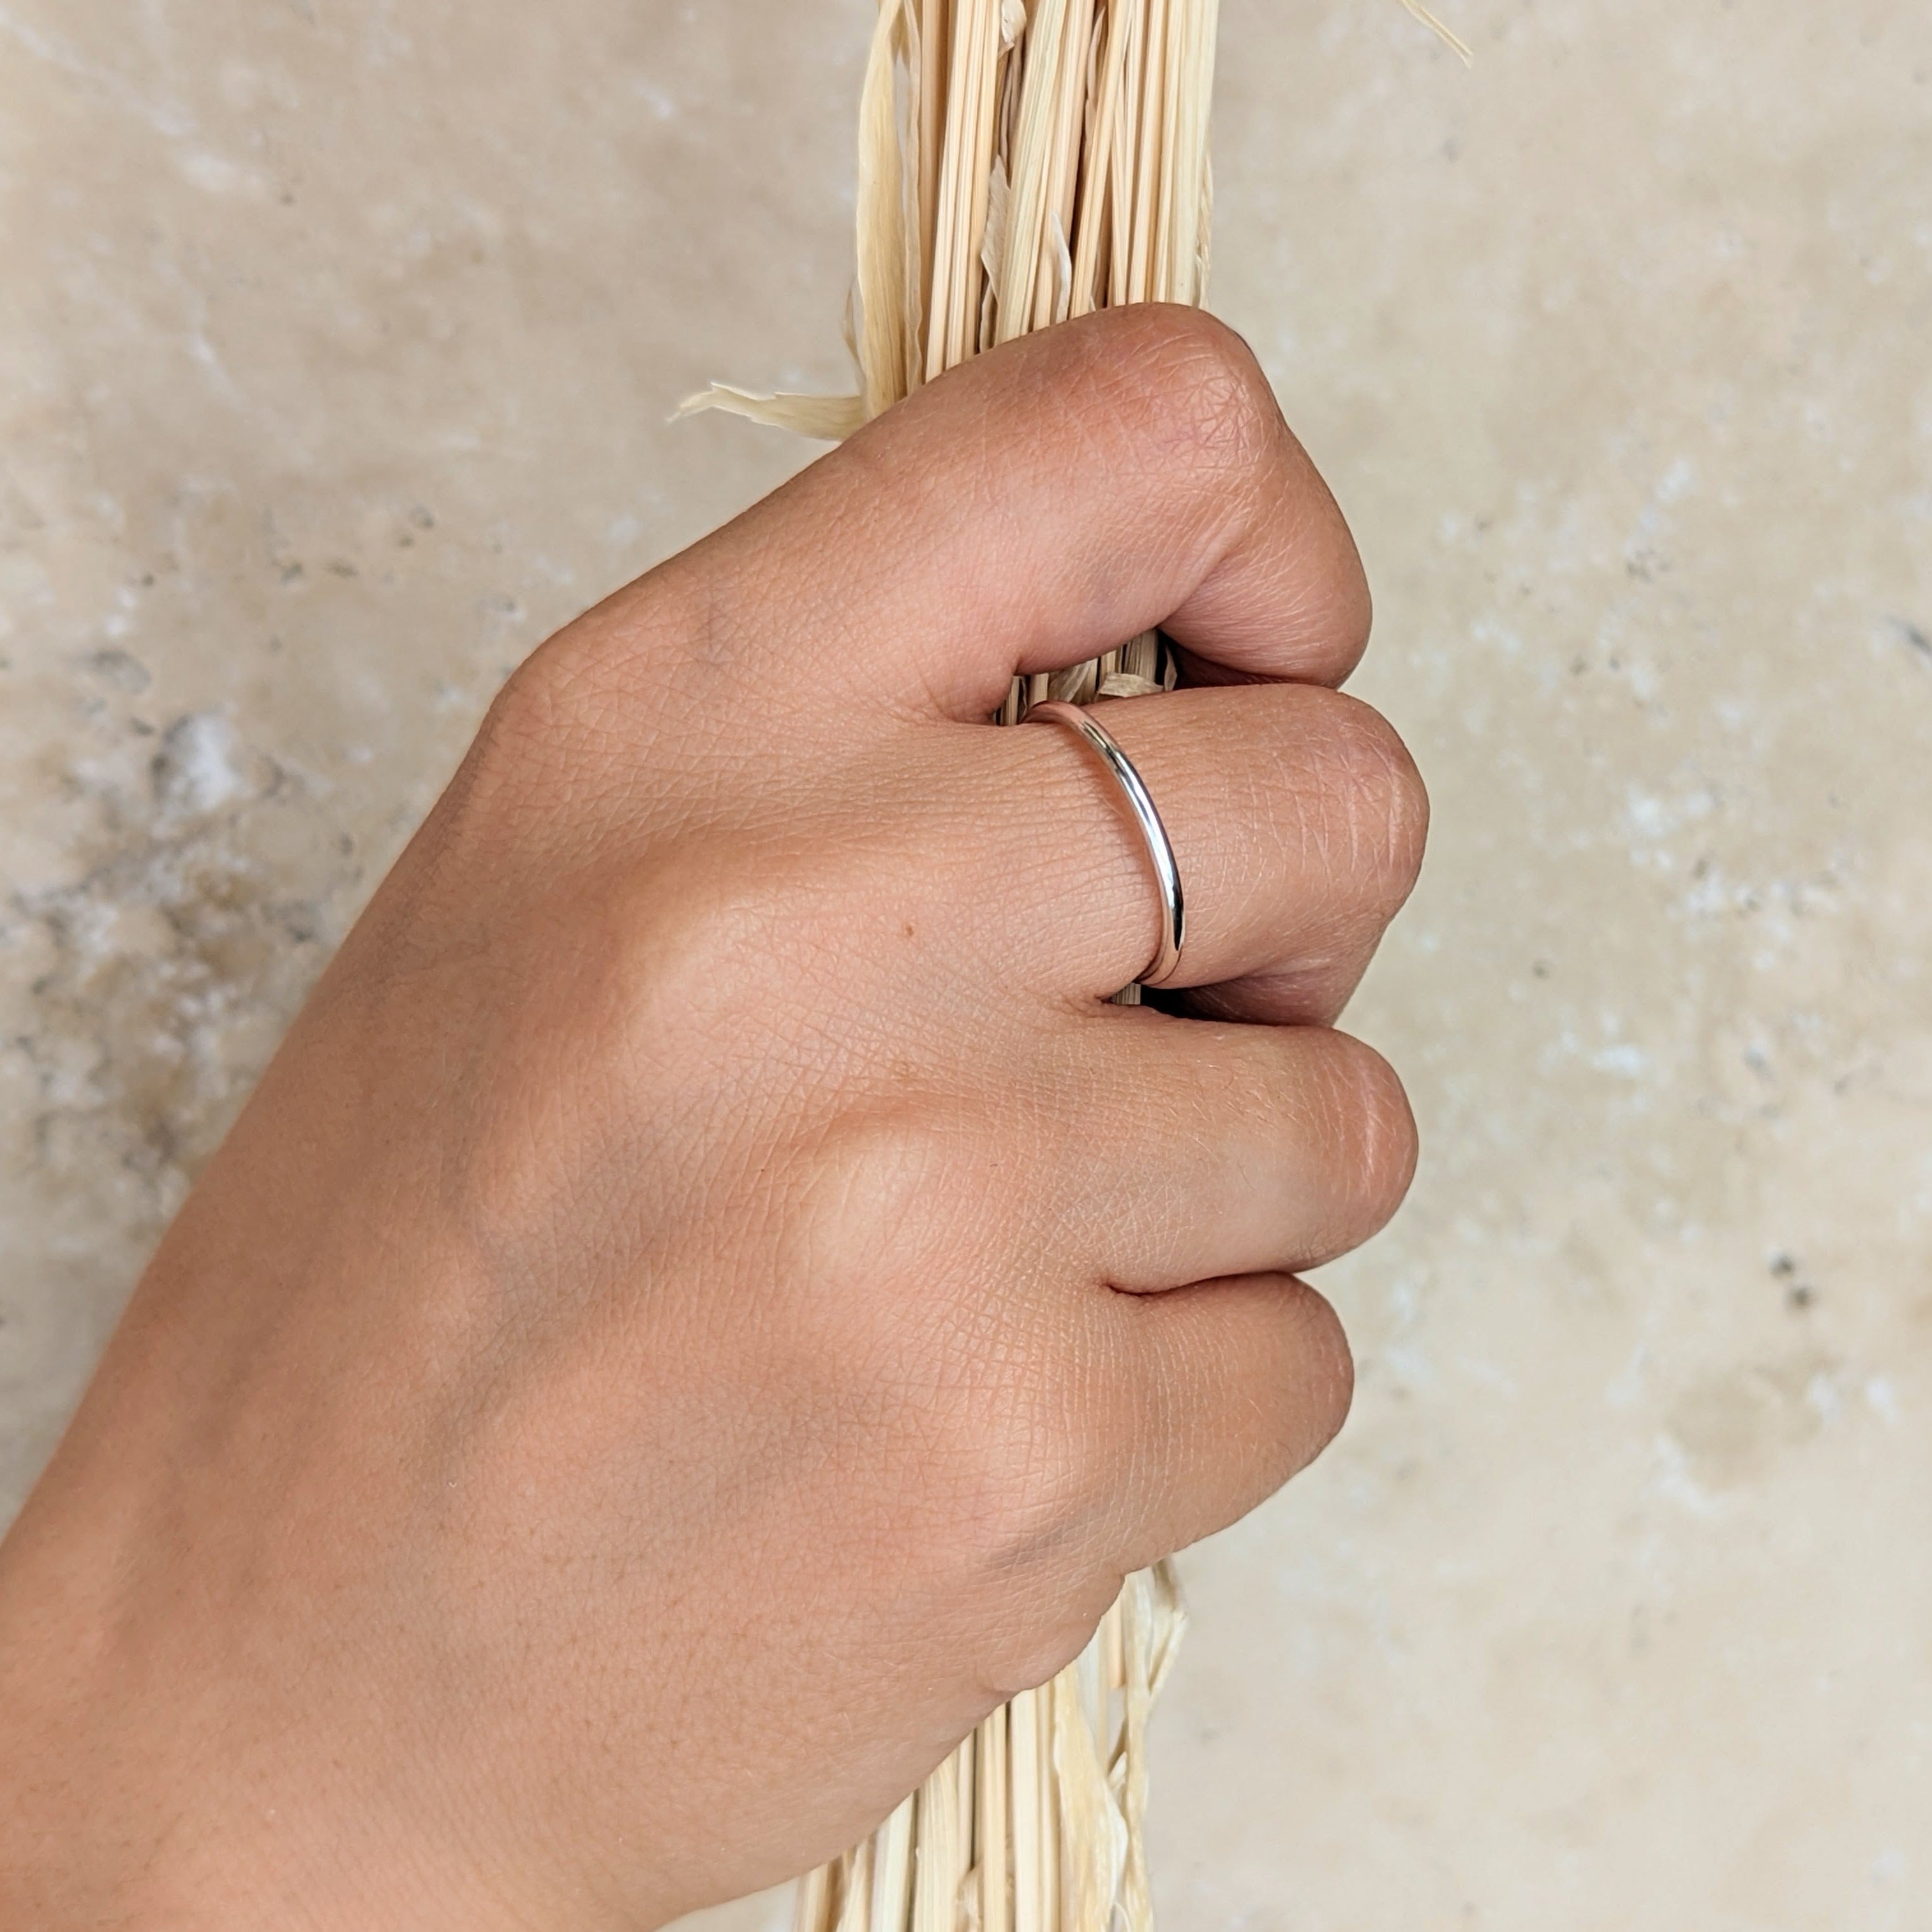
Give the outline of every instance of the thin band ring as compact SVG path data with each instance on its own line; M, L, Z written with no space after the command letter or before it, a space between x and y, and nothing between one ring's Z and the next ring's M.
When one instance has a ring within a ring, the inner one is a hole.
M1054 723L1073 733L1097 754L1124 796L1144 844L1159 890L1161 927L1157 950L1148 968L1134 983L1145 987L1166 984L1177 971L1185 938L1185 904L1177 860L1162 818L1140 774L1114 737L1090 712L1069 703L1048 700L1033 705L1021 722Z

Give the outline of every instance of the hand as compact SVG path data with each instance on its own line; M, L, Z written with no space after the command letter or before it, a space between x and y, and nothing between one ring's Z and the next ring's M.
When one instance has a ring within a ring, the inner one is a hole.
M1385 1064L1330 1027L1418 868L1426 808L1408 757L1375 713L1334 692L1365 642L1369 598L1346 529L1238 341L1192 312L1141 308L1097 316L992 352L915 396L733 524L577 620L510 680L454 782L350 937L144 1277L74 1424L0 1556L0 1920L18 1926L635 1927L780 1879L859 1838L990 1708L1075 1654L1126 1572L1237 1518L1316 1454L1344 1416L1351 1370L1335 1316L1293 1274L1360 1244L1393 1212L1412 1171L1411 1119ZM1105 1004L1151 956L1158 914L1145 856L1102 771L1061 730L988 726L1012 675L1078 662L1160 621L1185 650L1192 688L1107 707L1168 821L1190 899L1177 1011Z

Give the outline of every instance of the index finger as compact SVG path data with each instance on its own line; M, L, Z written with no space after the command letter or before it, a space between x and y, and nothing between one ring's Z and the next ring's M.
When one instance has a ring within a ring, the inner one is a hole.
M1015 674L1054 670L1102 654L1159 624L1208 679L1292 680L1336 685L1352 670L1367 640L1370 598L1358 554L1336 503L1285 422L1253 355L1234 332L1197 310L1150 304L1098 313L992 350L920 390L660 573L662 590L701 589L710 649L769 650L778 610L792 688L868 692L900 709L974 719L997 707Z

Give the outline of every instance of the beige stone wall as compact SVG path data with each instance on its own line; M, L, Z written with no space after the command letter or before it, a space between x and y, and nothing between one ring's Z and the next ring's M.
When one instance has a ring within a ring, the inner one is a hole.
M1156 1856L1166 1932L1879 1931L1932 1928L1932 17L1919 2L1444 0L1478 54L1466 74L1388 0L1228 0L1220 108L1218 309L1248 334L1357 526L1379 596L1378 644L1359 685L1408 735L1437 802L1432 860L1352 1022L1408 1073L1427 1148L1414 1202L1388 1237L1325 1277L1360 1352L1356 1415L1328 1460L1250 1522L1188 1558L1197 1632L1162 1720ZM32 1479L141 1258L346 921L433 796L506 669L560 620L769 487L802 453L737 422L664 423L701 376L835 386L863 1L0 0L0 1512Z

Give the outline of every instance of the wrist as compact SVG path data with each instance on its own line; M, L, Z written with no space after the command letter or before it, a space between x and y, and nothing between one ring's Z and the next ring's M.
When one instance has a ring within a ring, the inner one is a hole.
M430 1927L434 1922L374 1886L353 1828L330 1829L322 1778L314 1780L315 1804L290 1804L288 1793L307 1781L298 1731L290 1730L272 1768L265 1764L234 1694L248 1670L243 1656L221 1657L212 1610L190 1565L176 1574L160 1538L129 1533L146 1511L118 1458L113 1480L79 1484L59 1458L0 1549L0 1924L52 1932L124 1927L144 1932L257 1932L262 1925Z
M148 1932L188 1925L222 1932L264 1901L248 1897L247 1858L218 1859L200 1874L220 1799L195 1756L189 1713L160 1711L110 1608L115 1507L109 1498L91 1518L76 1507L57 1461L0 1549L0 1924L62 1932L70 1927L137 1926Z
M174 1459L134 1453L121 1441L112 1456L87 1454L77 1429L0 1547L0 1926L42 1932L259 1932L266 1925L316 1932L525 1932L532 1924L602 1925L572 1914L574 1888L533 1882L504 1834L469 1821L473 1808L436 1781L430 1741L409 1737L370 1656L353 1673L360 1709L308 1706L284 1618L254 1604L238 1615L218 1553L200 1544L164 1478L147 1473Z

